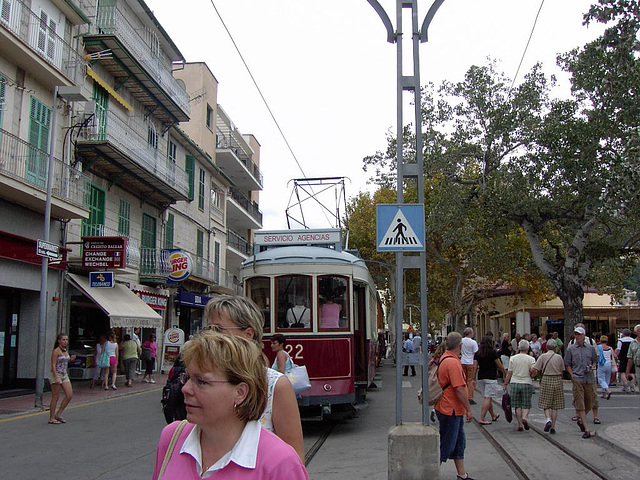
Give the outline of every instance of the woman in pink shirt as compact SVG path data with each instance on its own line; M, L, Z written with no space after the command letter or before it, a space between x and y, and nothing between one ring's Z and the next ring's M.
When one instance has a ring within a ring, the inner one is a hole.
M198 479L213 476L218 480L258 479L263 480L309 480L308 475L296 451L274 434L262 428L258 421L266 405L266 380L261 352L254 343L239 336L227 335L208 330L198 334L185 344L181 352L186 368L180 375L187 414L187 421L171 423L163 430L158 448L153 479ZM173 449L168 446L175 442Z

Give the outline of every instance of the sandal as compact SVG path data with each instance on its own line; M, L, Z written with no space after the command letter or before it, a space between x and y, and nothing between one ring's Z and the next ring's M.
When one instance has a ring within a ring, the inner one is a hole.
M579 421L579 416L575 415L577 416L572 417L571 420L572 421Z
M529 423L528 425L528 420L524 419L523 418L522 422L524 426L524 429L528 431L530 428Z
M457 475L457 480L476 480L471 477L470 477L468 473L465 473L465 476L463 476Z
M578 426L582 432L586 432L586 428L585 427L579 420L577 424Z
M483 421L479 421L478 424L481 425L490 425L493 423L491 422Z
M48 424L53 424L55 425L63 423L61 422L56 419L52 420L50 420L49 419Z
M583 439L588 439L594 436L595 436L595 432L585 432L582 436Z
M593 423L596 424L601 424L601 422L599 418L594 418Z
M493 417L492 420L494 422L498 420L500 416L500 414L497 414L494 419Z
M63 424L67 423L66 420L65 420L61 417L55 417L55 418L58 422Z

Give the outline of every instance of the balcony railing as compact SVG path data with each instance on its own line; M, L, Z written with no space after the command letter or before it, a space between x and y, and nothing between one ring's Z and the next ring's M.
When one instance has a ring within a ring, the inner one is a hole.
M137 27L131 24L125 15L115 6L100 6L97 10L96 27L99 34L107 34L117 36L141 65L152 75L157 83L169 94L185 113L190 114L189 96L172 75L170 66L171 62L162 52L159 41L155 33L141 25Z
M2 8L0 12L0 24L8 29L27 45L44 60L76 84L81 78L85 64L81 55L61 37L55 33L53 27L58 19L49 18L44 11L39 16L20 0L1 0ZM65 24L57 25L57 30L64 30Z
M145 124L143 119L136 117L129 117L129 125L109 110L106 119L105 125L98 125L85 128L81 133L82 138L88 141L107 141L116 146L146 170L173 187L185 196L188 196L189 189L188 176L186 172L168 159L164 149L150 147L146 137L139 133L139 129Z
M234 135L231 131L225 133L220 130L216 137L216 148L221 149L227 149L232 150L238 159L258 182L263 187L263 176L258 167L251 159L251 155L247 154L237 140L233 139Z
M18 137L0 128L0 172L4 174L20 180L41 190L46 191L47 170L49 159L49 154L32 146ZM88 204L88 197L90 190L90 178L81 171L54 158L53 162L52 183L52 196L77 206L85 208Z
M227 245L242 253L247 256L250 256L252 253L252 245L246 240L236 233L231 230L227 230Z
M240 190L235 187L230 187L230 197L232 198L246 210L252 218L254 218L258 223L262 224L262 213L259 209L257 203L252 201L242 194Z
M126 267L139 268L141 258L140 253L141 251L137 240L127 235L123 235L115 229L99 224L91 224L83 222L82 225L82 236L88 236L109 237L113 236L118 237L123 237L127 238L126 255Z
M145 276L166 278L171 272L171 268L168 260L171 251L166 249L159 249L143 248L141 251L140 276ZM199 277L219 286L222 278L225 282L227 278L226 272L218 266L204 258L193 253L186 251L191 256L193 263L193 268L192 275Z

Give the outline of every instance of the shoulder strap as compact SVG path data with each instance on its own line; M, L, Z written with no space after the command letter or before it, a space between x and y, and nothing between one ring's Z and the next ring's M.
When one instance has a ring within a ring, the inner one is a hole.
M174 450L179 436L187 424L187 420L182 420L179 424L174 431L166 451L160 471L158 476L158 480L161 480Z
M305 306L301 313L299 318L297 317L296 316L294 308L291 309L292 316L294 317L295 323L301 323L301 320L305 313L307 309Z
M437 372L439 369L440 364L447 358L451 358L450 356L446 356L448 357L441 358L438 363L437 365L436 378L438 379L438 383L439 383L439 379L437 375ZM450 383L448 382L442 387L441 387L443 391L448 387L450 386Z
M555 354L555 353L552 349L552 355L550 355L548 359L545 363L542 369L541 374L544 375L544 371L545 371L547 365L551 359Z

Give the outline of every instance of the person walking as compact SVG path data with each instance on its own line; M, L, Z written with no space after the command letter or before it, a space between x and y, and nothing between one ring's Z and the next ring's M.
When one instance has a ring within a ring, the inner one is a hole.
M502 373L504 379L506 376L506 372L499 357L493 346L493 341L491 336L483 336L478 350L475 354L474 359L478 367L478 387L483 399L479 423L481 425L490 425L498 419L500 415L494 412L492 399L501 397L501 389L497 382L497 373L499 369ZM488 411L491 417L491 422L484 420Z
M634 384L635 386L635 366L632 362L630 375L627 375L627 365L629 360L627 356L629 348L634 339L631 336L631 330L627 328L622 330L622 334L618 341L615 353L619 361L619 367L620 377L623 385L622 392L625 393L635 391Z
M407 333L403 345L403 352L408 353L413 353L414 349L414 345L412 340L409 337ZM409 365L404 365L403 372L403 376L407 376L408 375L408 371ZM414 365L410 365L411 369L411 376L415 376L416 374L415 366Z
M109 390L109 378L111 378L111 387L113 390L117 390L116 381L117 376L118 358L118 345L116 341L115 334L111 331L108 338L108 340L106 343L106 349L109 354L109 359L110 365L108 374L104 377L103 384L104 390Z
M153 378L153 373L155 369L155 362L157 354L157 348L156 335L152 333L147 341L143 343L142 348L141 346L142 354L141 354L145 359L145 372L142 380L143 382L155 384L156 382Z
M599 418L599 404L597 388L597 383L595 380L592 385L594 390L593 397L593 402L591 410L593 417L593 424L601 424L601 420ZM585 336L584 342L591 345L595 349L596 353L596 361L599 357L596 340L586 335ZM575 411L575 416L570 420L575 421L579 421L579 415L577 409ZM580 327L586 331L586 326L582 323L577 323L574 328ZM568 347L576 343L576 339L572 338L567 345ZM590 412L587 410L586 415Z
M457 332L450 332L445 339L445 352L440 359L437 375L438 381L443 389L442 397L435 407L436 414L439 422L440 444L440 462L443 463L450 459L454 461L458 480L473 480L467 472L464 463L464 455L466 444L464 428L465 416L467 423L473 421L473 414L468 399L467 384L459 357L461 353L462 343L462 336Z
M138 348L138 357L141 357L140 356L142 343L140 337L141 332L141 328L139 327L135 327L131 336L131 338L136 344ZM142 374L141 367L141 362L140 358L138 358L135 369L135 374L138 374L136 375Z
M611 376L613 363L617 365L617 358L613 349L608 344L608 338L605 334L600 337L600 344L597 346L599 355L598 358L598 363L597 378L602 390L602 398L610 399L611 395L611 391L609 387L609 383Z
M629 387L631 392L633 392L640 370L640 323L634 327L634 331L636 335L635 339L630 345L628 349L627 356L627 360L626 371L627 377L631 377L632 367L635 368L636 375L630 383Z
M172 423L163 429L157 451L153 480L206 478L282 480L309 480L306 470L296 451L273 433L261 428L259 420L267 402L267 386L261 350L248 338L206 330L192 337L182 348L182 355L186 368L180 375L187 413L186 421Z
M531 399L533 391L533 384L531 374L531 368L536 360L528 353L530 346L527 340L522 339L518 344L519 353L511 357L508 370L505 379L504 388L509 388L509 393L511 397L511 404L514 409L518 423L518 431L529 430L528 415L531 408Z
M574 331L575 343L569 346L566 351L564 360L566 368L572 380L573 388L573 398L574 406L578 414L578 425L583 434L584 439L591 438L595 433L590 432L586 420L586 412L592 409L593 403L595 398L594 383L594 372L596 368L596 349L591 345L585 341L586 332L584 328L580 326L575 326Z
M501 350L501 360L505 369L509 369L509 361L511 356L513 352L509 339L510 337L509 333L504 333L502 337Z
M281 334L276 334L271 339L271 351L277 354L271 367L271 368L283 374L289 373L293 367L293 363L288 353L284 349L286 342L286 337Z
M106 350L106 344L107 340L106 335L102 334L98 337L98 341L95 346L94 353L94 371L90 387L92 389L100 382L104 383L104 378L108 375L109 369L109 365L100 365L100 360L102 355Z
M65 409L73 397L73 391L68 372L68 362L76 359L75 355L70 356L68 352L68 346L69 340L67 334L59 333L57 337L52 351L51 360L51 372L49 377L51 386L50 416L48 424L62 424L67 422L62 416L62 413ZM56 408L61 388L64 392L65 396L56 413Z
M555 352L556 342L554 339L549 339L547 343L549 349L539 357L532 368L532 376L537 376L539 372L543 375L540 381L540 394L538 398L538 407L544 411L546 419L544 431L552 434L556 433L555 427L558 415L558 410L565 408L565 404L562 377L563 372L565 369L563 358Z
M419 332L414 335L414 336L412 340L414 345L414 352L417 353L421 353L422 349L422 338Z
M471 405L475 405L474 396L476 382L475 380L477 368L477 363L474 357L479 348L477 343L474 339L474 330L470 327L466 327L463 331L461 354L461 362L464 370L467 383L468 398Z
M138 361L139 351L140 350L136 342L132 339L130 335L126 334L124 338L124 341L121 346L121 351L126 379L125 386L132 387L133 385L133 379L136 367Z

